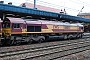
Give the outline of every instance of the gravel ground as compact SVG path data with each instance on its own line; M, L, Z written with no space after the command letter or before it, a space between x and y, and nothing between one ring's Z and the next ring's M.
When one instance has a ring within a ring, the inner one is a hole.
M87 51L83 51L83 52L71 55L68 55L68 56L56 59L54 60L90 60L90 50L85 50Z
M0 47L0 52L3 51L1 52L5 51L8 51L19 50L23 49L32 48L43 46L48 46L53 44L53 45L66 43L70 44L71 42L78 42L75 40L72 41L70 40L66 41L62 41L58 42L60 41L54 42L49 42L38 44L24 45L18 46L4 47ZM90 50L88 50L80 53L79 53L71 55L57 59L54 60L90 60ZM16 57L15 59L11 59L13 60L17 60ZM64 49L66 49L70 47L66 46L68 47ZM77 41L80 42L80 40ZM25 55L22 56L25 57ZM4 59L7 60L9 59ZM75 44L76 44L77 43L75 43ZM82 44L83 44L83 43L82 42ZM72 46L71 45L71 47L72 47ZM11 57L10 56L10 58L11 58ZM19 58L20 58L20 57L19 56Z

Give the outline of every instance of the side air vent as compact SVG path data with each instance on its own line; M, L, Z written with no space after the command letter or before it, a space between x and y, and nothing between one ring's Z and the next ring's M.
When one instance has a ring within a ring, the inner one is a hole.
M41 32L41 26L27 26L27 32Z

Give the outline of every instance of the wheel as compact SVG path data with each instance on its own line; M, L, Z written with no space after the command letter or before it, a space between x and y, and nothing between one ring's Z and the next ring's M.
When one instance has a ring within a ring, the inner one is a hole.
M6 45L5 39L1 39L1 45Z
M20 45L21 43L21 41L15 41L14 44L16 45Z
M7 45L13 45L12 41L13 42L12 40L8 40Z
M38 43L42 43L44 40L45 39L41 38L38 40Z
M33 40L34 39L30 39L28 42L28 44L32 44Z
M68 39L71 40L73 37L70 35L68 35Z
M77 39L81 38L80 37L80 35L77 35Z

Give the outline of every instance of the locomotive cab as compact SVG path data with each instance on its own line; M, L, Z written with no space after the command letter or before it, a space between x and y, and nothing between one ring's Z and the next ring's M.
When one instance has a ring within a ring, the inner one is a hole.
M2 37L6 37L10 36L10 30L11 32L10 27L10 21L8 19L4 19L4 21L2 23Z
M6 18L5 18L2 23L2 33L1 38L2 36L1 41L3 44L7 44L4 42L6 42L10 39L9 38L11 35L10 25L10 21Z

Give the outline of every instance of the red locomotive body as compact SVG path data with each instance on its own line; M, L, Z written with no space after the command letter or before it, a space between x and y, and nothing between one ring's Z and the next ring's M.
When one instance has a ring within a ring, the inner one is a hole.
M58 37L63 36L64 39L78 38L82 37L83 29L84 31L83 25L79 24L75 24L65 23L57 21L50 21L46 20L48 21L33 19L26 19L18 18L8 17L6 18L5 18L3 23L4 23L3 25L7 25L6 24L11 25L9 27L5 27L1 30L3 30L2 34L3 32L3 37L1 37L5 40L2 40L2 44L4 42L4 44L20 44L22 42L26 42L31 43L32 41L36 41L41 42L45 40L50 36L57 36ZM4 22L6 21L10 21L7 23ZM5 42L6 40L9 42Z

